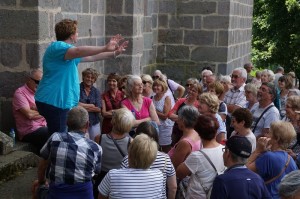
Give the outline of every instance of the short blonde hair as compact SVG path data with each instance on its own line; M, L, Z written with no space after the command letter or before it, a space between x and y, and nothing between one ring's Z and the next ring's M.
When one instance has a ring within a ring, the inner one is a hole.
M153 84L153 80L151 76L147 74L142 74L141 77L142 81L146 81L152 85Z
M262 72L262 76L263 74L267 74L269 82L273 82L275 79L275 75L273 71L268 69L264 69Z
M219 96L224 93L224 88L223 83L222 85L219 81L215 81L211 83L208 85L208 88L211 88L215 90L217 96Z
M92 68L86 68L86 69L82 71L82 79L86 76L90 74L91 74L95 81L96 81L99 75L100 75L98 71Z
M168 88L167 82L161 78L157 78L159 79L154 80L153 86L158 85L162 86L162 90L163 88L162 92L165 93L167 92Z
M158 145L157 145L156 141L155 141L147 135L142 133L142 134L136 136L131 143L129 147L128 154L129 167L131 168L148 169L152 164L156 158L158 149Z
M275 140L277 140L278 144L278 145L282 147L282 149L287 149L291 142L296 136L296 134L295 130L293 126L290 122L280 121L276 121L272 123L270 127L270 132Z
M298 110L299 112L300 108L300 96L292 95L293 96L289 96L287 99L286 104L289 104L291 106L292 110Z
M245 85L244 90L247 91L251 92L256 98L257 96L258 89L256 85L252 83L249 83Z
M120 108L122 109L118 109L113 112L112 121L111 119L112 127L113 125L112 131L119 134L123 134L128 133L131 129L133 125L135 119L132 113L126 108Z
M219 100L217 96L210 93L204 93L200 95L199 100L200 103L204 103L208 105L209 108L212 113L217 113L219 108Z

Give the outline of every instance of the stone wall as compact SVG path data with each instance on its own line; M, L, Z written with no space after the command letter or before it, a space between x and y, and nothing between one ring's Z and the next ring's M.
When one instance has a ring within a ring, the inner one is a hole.
M78 45L104 45L112 35L120 33L131 42L126 52L120 58L79 65L79 72L88 67L93 67L101 73L96 85L101 91L105 90L105 77L112 72L117 72L121 74L132 74L151 73L156 69L160 69L172 79L182 82L189 77L198 77L200 71L204 66L212 65L216 73L228 73L234 68L242 65L250 59L250 51L252 16L253 0L136 0L0 0L0 130L6 131L14 126L11 110L11 100L15 89L24 83L24 73L30 69L41 65L41 60L44 52L49 43L55 40L54 29L54 24L64 18L78 19L79 25L79 36Z

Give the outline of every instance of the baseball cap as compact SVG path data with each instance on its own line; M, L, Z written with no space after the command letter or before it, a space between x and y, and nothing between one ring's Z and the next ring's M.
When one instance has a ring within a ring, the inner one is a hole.
M226 146L230 151L236 155L241 157L246 158L250 157L252 150L252 146L250 142L246 137L238 136L231 136L226 142Z

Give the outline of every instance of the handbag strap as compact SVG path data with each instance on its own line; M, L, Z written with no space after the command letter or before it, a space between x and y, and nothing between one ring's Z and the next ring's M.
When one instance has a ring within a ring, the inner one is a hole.
M259 123L260 120L263 116L270 108L274 107L274 105L272 105L270 106L265 109L257 120L254 127L253 126L252 132L254 132L256 128L258 123Z
M123 151L122 151L120 147L116 141L111 135L107 134L108 137L112 139L115 145L120 153L123 157L124 159L125 155Z
M201 150L198 151L204 155L204 156L208 161L214 169L216 172L217 174L217 170L214 165L210 159L207 155L206 153L205 153Z
M271 179L267 181L265 181L265 184L270 184L271 183L280 177L286 169L289 164L291 156L289 155L288 154L288 158L283 168L279 174Z

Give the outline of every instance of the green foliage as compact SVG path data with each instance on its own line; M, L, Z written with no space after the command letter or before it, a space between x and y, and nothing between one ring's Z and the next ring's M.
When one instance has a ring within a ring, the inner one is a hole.
M253 27L252 52L252 61L255 66L272 68L272 67L280 65L284 67L286 71L294 71L300 76L300 0L254 0Z

